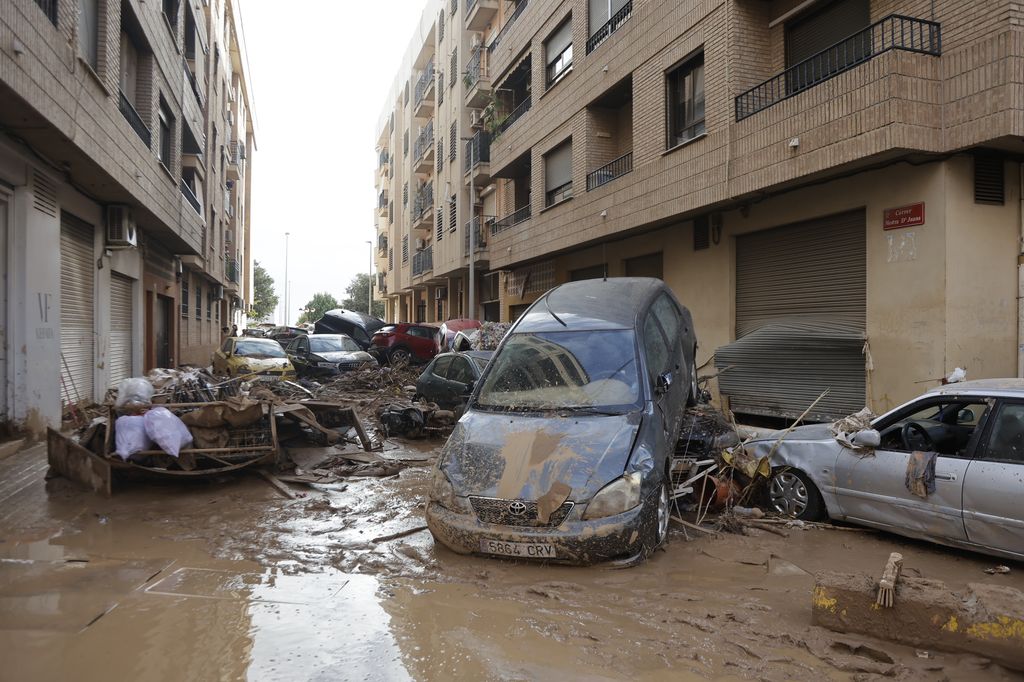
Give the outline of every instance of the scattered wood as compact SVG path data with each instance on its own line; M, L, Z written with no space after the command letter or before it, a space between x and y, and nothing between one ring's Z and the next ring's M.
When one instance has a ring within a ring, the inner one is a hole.
M678 516L672 515L671 520L676 522L687 528L689 528L709 535L716 536L720 535L717 531L703 527L693 523L684 520Z
M759 521L744 519L743 522L746 526L774 534L785 538L789 538L789 534L771 525L763 524Z
M272 474L263 469L259 469L258 472L262 478L263 478L281 494L289 499L296 499L297 495L283 483Z
M428 529L427 525L421 525L399 532L383 536L376 537L370 541L374 543L385 542L409 536Z

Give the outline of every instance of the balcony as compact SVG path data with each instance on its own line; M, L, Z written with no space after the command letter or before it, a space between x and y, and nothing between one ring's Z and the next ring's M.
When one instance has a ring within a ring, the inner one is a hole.
M433 183L425 183L415 195L411 215L413 230L424 230L428 232L433 228L434 200Z
M901 50L935 56L941 56L941 25L937 22L897 15L891 15L845 39L741 94L735 99L735 118L740 121L834 77L890 50Z
M435 83L435 63L432 57L415 85L414 96L414 116L424 118L431 115L434 109Z
M491 223L491 234L496 235L512 227L528 220L531 216L531 206L527 204L508 215Z
M378 197L377 212L378 216L382 217L386 217L388 213L389 203L389 199L387 189L380 192Z
M203 216L202 208L199 200L189 185L183 177L180 182L180 186L181 192L185 199L188 203L201 218Z
M592 172L587 175L587 190L588 192L604 185L632 171L633 167L632 150L624 155L616 159Z
M412 275L416 277L432 271L433 267L432 258L432 245L428 245L423 249L418 251L413 254L412 267Z
M379 234L377 242L377 251L379 257L386 257L388 249L388 236L385 234Z
M227 161L226 168L229 179L238 180L244 173L244 164L246 157L245 144L236 140L231 140L227 146Z
M434 149L435 145L434 136L434 123L432 118L426 125L422 127L413 147L413 156L415 160L415 173L429 174L432 170L434 158Z
M387 294L387 289L386 276L384 272L377 272L377 290L378 294L382 295Z
M492 41L488 47L489 53L493 55L495 51L507 33L514 24L516 20L522 13L528 4L528 0L520 0L514 10Z
M119 109L124 117L135 132L144 143L148 149L151 147L151 131L144 123L135 108L123 93L119 91Z
M464 248L463 253L464 257L468 257L470 253L470 247L469 240L471 231L474 231L474 252L477 253L486 250L487 244L488 231L495 220L495 216L477 216L471 222L467 222L465 226L464 237Z
M466 27L471 31L481 31L493 22L498 10L499 0L466 0Z
M475 134L472 139L466 142L465 159L465 168L464 172L467 178L467 183L472 183L479 186L485 185L490 179L490 153L491 135L486 131L480 131Z
M586 48L586 53L588 55L612 35L630 16L632 12L632 0L629 0L623 7L604 24L594 32L587 41Z
M508 129L531 108L532 98L528 96L519 105L503 118L500 118L500 122L496 128L493 137L495 140Z
M383 149L379 154L378 171L383 174L385 174L389 171L390 163L390 156L387 149Z
M490 100L492 89L488 69L488 51L482 46L477 46L473 51L467 64L465 78L467 106L473 108L484 108Z

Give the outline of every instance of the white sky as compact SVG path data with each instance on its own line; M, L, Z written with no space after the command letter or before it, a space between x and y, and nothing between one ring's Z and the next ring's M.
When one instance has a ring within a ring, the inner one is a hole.
M376 241L373 224L376 125L394 78L427 0L292 0L286 4L268 0L239 0L244 24L257 124L257 151L254 161L251 217L253 258L269 270L281 301L275 319L284 323L285 231L289 232L290 321L294 323L303 307L316 292L327 291L341 301L353 276L370 268L371 247L366 240Z

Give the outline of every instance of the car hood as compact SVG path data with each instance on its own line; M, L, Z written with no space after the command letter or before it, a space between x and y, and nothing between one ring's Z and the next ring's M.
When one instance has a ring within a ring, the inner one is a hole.
M281 369L283 364L285 370L291 370L292 366L290 361L284 358L260 358L241 356L235 356L232 360L234 365L243 366L247 366L250 370L255 372L273 369Z
M773 431L750 442L760 442L764 441L773 443L785 435L783 442L833 440L834 436L831 430L831 425L827 423L799 426L789 431L783 430Z
M372 362L374 358L364 351L334 351L332 352L321 352L313 354L317 357L321 358L325 361L332 362Z
M440 465L460 496L471 495L507 499L539 500L558 482L572 488L567 499L577 502L589 500L599 489L624 473L641 420L640 413L610 416L582 416L578 417L532 416L471 410L464 415L444 448Z

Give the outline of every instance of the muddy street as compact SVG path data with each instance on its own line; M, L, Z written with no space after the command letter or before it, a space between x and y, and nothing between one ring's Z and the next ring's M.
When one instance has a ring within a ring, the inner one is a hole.
M44 449L39 445L1 461L0 523L0 654L5 662L2 678L107 680L286 679L862 679L866 674L912 679L1014 679L1013 674L982 658L919 650L856 636L838 635L810 625L812 573L830 570L878 572L891 550L905 554L905 571L945 581L954 589L972 581L1024 588L1024 571L987 576L992 560L881 534L851 530L805 530L697 537L674 528L667 548L639 567L625 570L537 565L456 555L436 545L421 527L433 447L407 446L385 452L388 457L422 460L396 477L357 479L289 501L256 475L238 475L208 482L135 482L108 499L84 491L62 478L46 481Z

